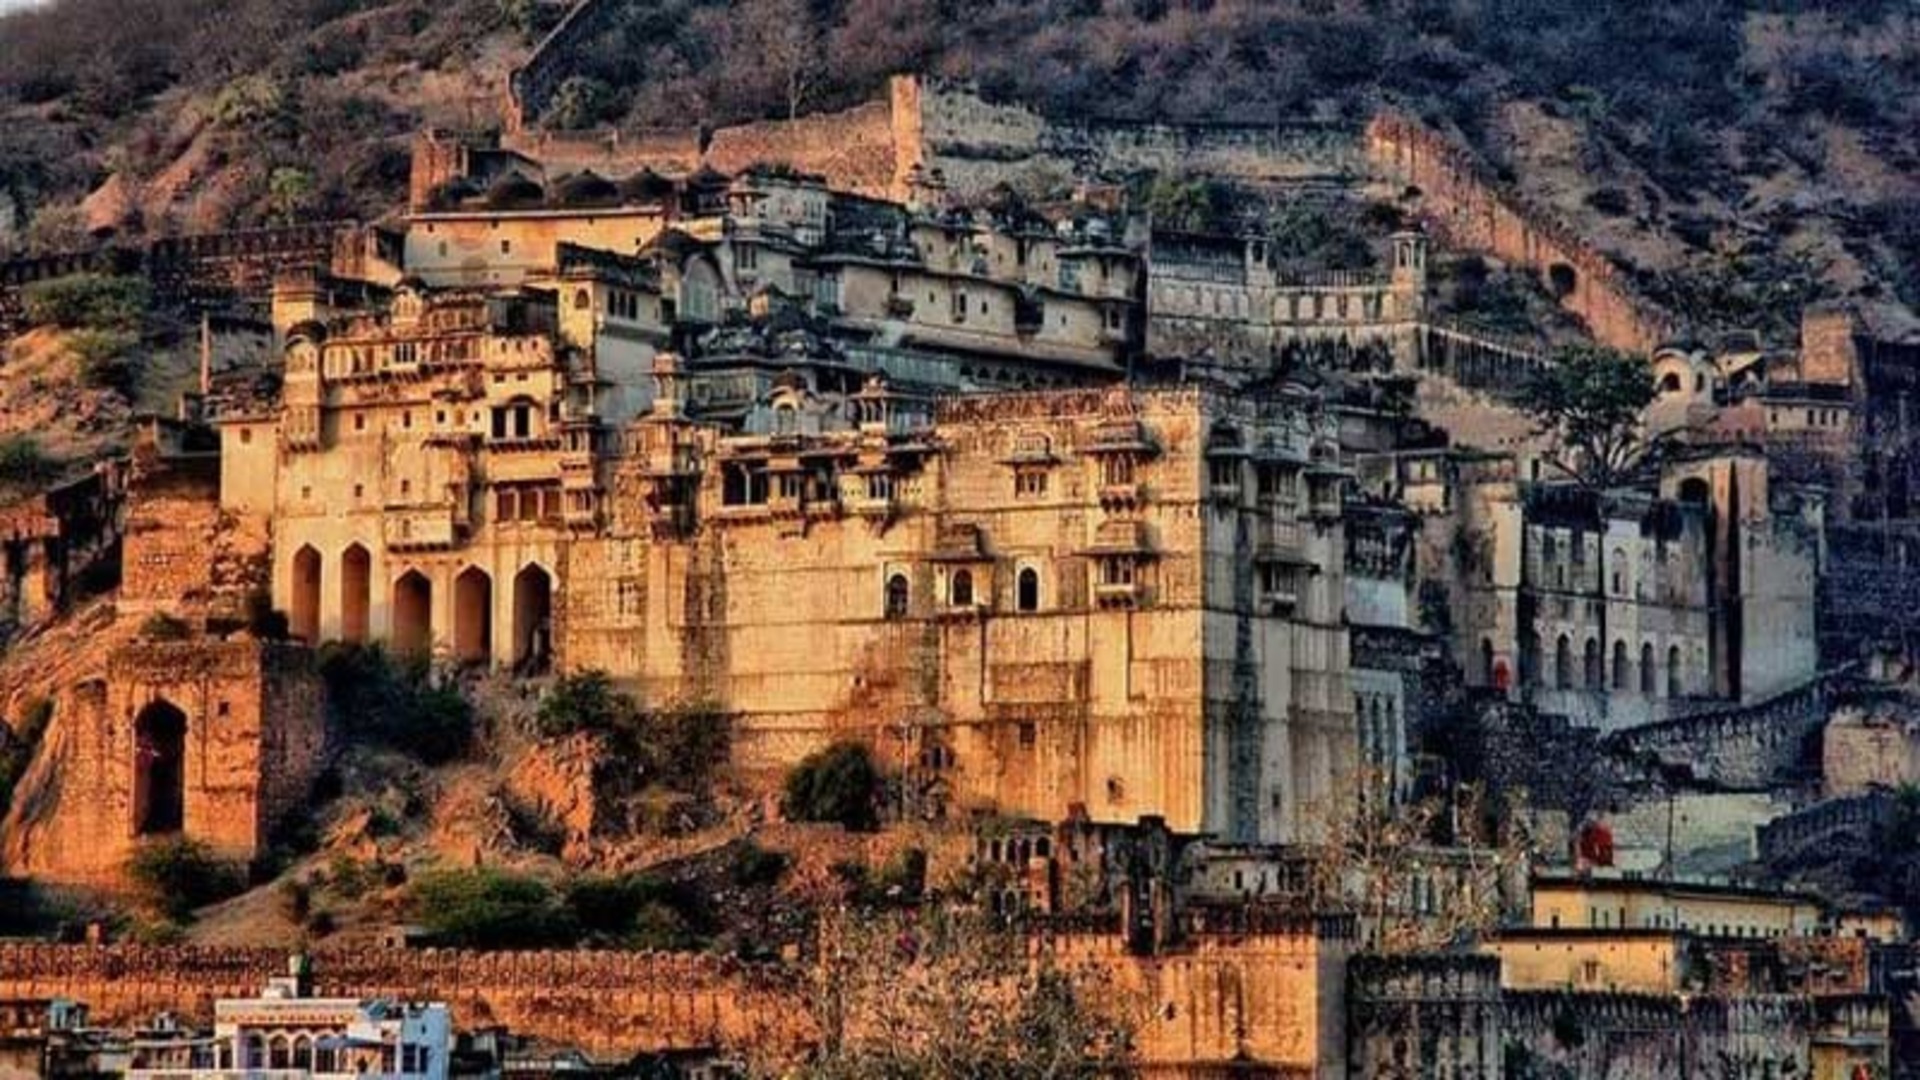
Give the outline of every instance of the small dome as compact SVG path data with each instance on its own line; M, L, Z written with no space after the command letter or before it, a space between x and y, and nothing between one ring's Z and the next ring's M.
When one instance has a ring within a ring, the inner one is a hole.
M539 204L544 198L544 191L538 183L516 172L507 174L494 182L486 191L486 201L489 207L500 209Z
M296 341L306 341L317 345L323 343L327 336L325 325L317 320L304 320L290 326L286 334L286 340L290 344Z
M622 180L618 189L622 198L633 203L657 203L670 197L675 190L672 181L648 167Z
M429 206L438 209L446 209L454 207L481 194L481 190L471 178L464 176L457 176L434 188L428 196Z
M584 206L614 203L621 197L621 189L612 182L589 170L562 178L555 185L555 196L561 204L569 206Z

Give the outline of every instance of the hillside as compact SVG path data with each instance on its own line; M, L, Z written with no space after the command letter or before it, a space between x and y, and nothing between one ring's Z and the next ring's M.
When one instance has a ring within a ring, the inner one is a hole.
M845 106L872 94L890 71L913 69L976 80L986 93L1062 113L1176 120L1358 119L1385 102L1407 108L1473 146L1501 176L1575 224L1637 273L1645 292L1679 311L1712 311L1711 324L1785 331L1804 301L1835 296L1920 301L1920 19L1907 4L1688 1L1669 5L1551 5L1498 0L1305 0L1268 4L1188 0L1065 0L961 4L932 0L668 0L632 6L581 50L584 61L543 118L550 126L713 124ZM505 74L564 8L536 1L229 0L190 8L158 1L65 0L0 22L0 121L0 246L63 247L93 231L210 228L293 217L381 213L395 204L405 176L405 136L419 124L496 124Z

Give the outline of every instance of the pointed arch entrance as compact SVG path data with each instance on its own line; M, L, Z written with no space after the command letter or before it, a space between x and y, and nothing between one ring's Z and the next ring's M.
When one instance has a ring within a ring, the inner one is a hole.
M291 603L289 608L290 628L293 634L311 644L318 644L320 621L320 605L322 570L320 553L310 545L304 545L295 552L292 562Z
M184 825L185 748L187 719L183 711L164 699L156 699L144 707L136 717L134 727L134 833L141 836L179 833Z
M431 625L432 585L425 575L416 570L410 570L394 582L392 602L392 642L395 652L406 655L419 655L428 652L431 646Z
M356 543L349 546L342 555L341 562L340 584L341 638L349 642L362 643L369 639L371 591L371 555L364 546Z
M484 663L491 658L492 630L492 584L490 576L478 567L469 567L456 578L454 585L454 645L456 658L464 663Z
M513 661L517 668L530 671L545 670L551 659L552 611L552 580L546 570L537 564L527 564L514 578Z

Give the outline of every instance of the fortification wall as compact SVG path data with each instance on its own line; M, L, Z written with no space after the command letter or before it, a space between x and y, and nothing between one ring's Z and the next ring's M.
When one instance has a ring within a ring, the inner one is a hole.
M1355 957L1348 966L1348 1045L1352 1075L1387 1080L1413 1080L1432 1075L1501 1076L1502 1014L1499 960L1491 956L1438 954Z
M319 951L313 958L313 990L320 995L442 1000L452 1007L457 1028L501 1024L516 1032L616 1057L647 1050L727 1046L776 1062L807 1045L816 1036L806 975L794 967L747 964L702 954L661 954L590 951L499 953L436 949ZM1177 1072L1198 1064L1240 1061L1306 1075L1317 1066L1343 1072L1345 939L1328 940L1310 925L1193 937L1177 952L1145 957L1129 952L1115 932L1065 932L1036 939L1031 945L1132 1021L1142 1065ZM62 997L84 1001L105 1026L145 1021L161 1009L208 1021L219 998L251 996L285 968L285 954L271 949L57 945L0 942L0 999Z
M1620 1080L1658 1076L1718 1075L1722 1067L1739 1076L1806 1076L1810 1067L1811 1008L1804 997L1711 998L1553 992L1509 992L1504 999L1508 1071L1520 1064L1577 1080Z
M809 1032L795 986L781 972L699 955L597 952L483 953L447 950L366 950L320 953L314 960L314 991L321 995L443 1000L452 1007L457 1027L504 1024L515 1032L574 1045L607 1055L720 1044L767 1049L796 1046ZM156 1011L170 1010L201 1021L210 1020L216 999L257 995L267 978L285 972L286 954L274 950L127 946L95 947L0 943L0 998L64 996L88 1003L96 1022L112 1025L149 1020Z
M1026 107L987 101L968 85L910 76L896 77L890 91L901 175L917 162L940 170L956 194L974 196L1000 182L1075 177L1116 177L1138 171L1209 174L1257 184L1343 185L1365 175L1367 164L1357 131L1340 126L1307 122L1263 125L1134 123L1110 121L1055 122Z
M1825 675L1802 686L1756 703L1720 708L1621 730L1608 738L1608 748L1631 760L1644 760L1650 753L1666 761L1689 763L1697 780L1736 790L1763 790L1802 779L1803 772L1818 765L1818 734L1829 714L1834 677Z
M826 176L832 188L883 198L894 193L897 161L890 102L884 99L872 101L841 112L803 116L790 121L768 121L715 129L706 147L705 163L723 172L734 173L756 163L785 163L799 170Z
M84 252L63 253L0 263L0 343L24 328L24 290L34 283L79 273L141 274L147 277L157 300L206 308L246 300L264 303L275 273L284 268L330 266L338 235L357 226L350 222L323 222L289 227L232 231L159 239L143 247L106 247Z
M1640 297L1610 260L1568 228L1500 189L1467 153L1413 119L1390 112L1377 115L1365 128L1364 151L1374 171L1419 192L1419 211L1431 229L1446 242L1539 271L1564 308L1583 320L1595 338L1612 347L1645 354L1673 334L1674 320Z
M563 82L573 74L576 49L611 25L615 17L625 5L621 0L580 0L535 47L524 64L510 73L504 107L504 119L508 130L519 130L540 117Z
M1759 856L1767 862L1793 859L1802 853L1829 850L1840 840L1857 841L1869 849L1877 845L1895 821L1895 799L1889 791L1874 791L1858 796L1827 800L1762 825L1757 830Z

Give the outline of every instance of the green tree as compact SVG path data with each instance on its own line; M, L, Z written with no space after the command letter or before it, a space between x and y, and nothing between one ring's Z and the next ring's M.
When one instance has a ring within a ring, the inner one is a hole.
M268 182L270 207L274 219L280 224L289 225L296 223L311 206L315 185L312 174L302 169L281 167L273 169Z
M1519 404L1555 443L1550 461L1562 472L1588 487L1603 488L1613 485L1635 471L1650 449L1641 424L1642 413L1655 397L1655 387L1646 363L1613 349L1582 345L1561 349L1520 388Z
M59 473L59 463L46 454L37 439L30 435L12 435L0 440L0 485L33 487L44 484Z
M239 864L217 858L204 843L181 837L149 840L135 849L127 864L128 875L141 899L153 910L176 922L184 921L198 908L239 893L245 886L245 874Z
M410 886L409 907L415 919L442 945L476 948L529 948L570 946L579 938L579 926L568 906L548 885L536 878L490 869L436 871L421 876Z
M22 297L27 321L32 324L77 329L131 333L138 331L143 323L151 301L150 289L145 281L139 277L90 274L76 274L34 283L24 288Z
M877 827L882 778L869 750L861 743L840 742L808 756L789 772L784 783L783 813L792 820L837 823L849 829L864 831Z

